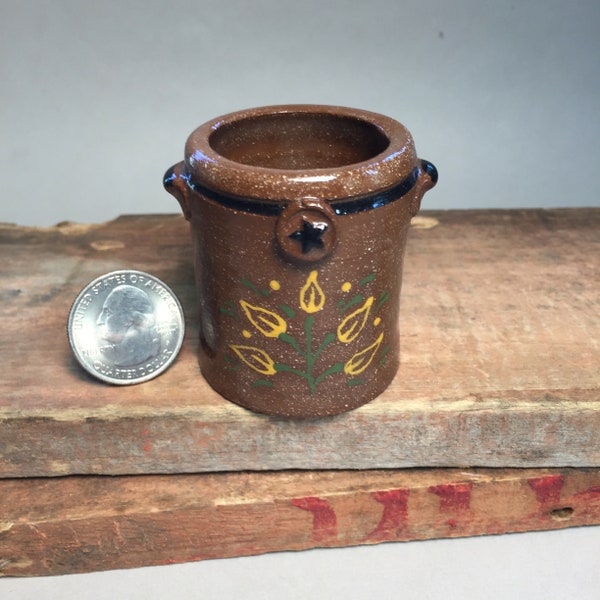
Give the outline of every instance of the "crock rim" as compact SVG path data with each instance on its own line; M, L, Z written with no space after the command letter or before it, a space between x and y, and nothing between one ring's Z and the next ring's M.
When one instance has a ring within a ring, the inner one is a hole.
M315 196L330 200L367 195L392 187L408 175L418 164L414 143L410 132L399 121L378 113L361 109L322 104L282 104L252 108L231 112L212 119L197 127L188 137L185 147L185 167L191 183L220 192L240 197L258 198L275 201ZM390 141L382 151L363 161L333 167L302 169L283 169L250 165L232 160L217 152L211 143L211 136L220 128L243 120L272 115L296 113L319 114L359 120L375 127Z

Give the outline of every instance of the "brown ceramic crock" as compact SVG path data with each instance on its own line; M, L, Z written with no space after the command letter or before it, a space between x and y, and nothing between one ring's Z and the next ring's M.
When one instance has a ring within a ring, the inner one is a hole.
M399 364L399 303L405 242L411 218L417 213L423 193L436 184L437 172L433 164L417 158L412 137L401 123L379 114L348 108L316 105L288 105L257 108L228 114L198 127L187 139L184 161L166 171L164 187L176 197L191 224L197 284L200 328L199 364L208 383L225 398L260 413L300 418L326 416L353 409L377 397L393 380Z

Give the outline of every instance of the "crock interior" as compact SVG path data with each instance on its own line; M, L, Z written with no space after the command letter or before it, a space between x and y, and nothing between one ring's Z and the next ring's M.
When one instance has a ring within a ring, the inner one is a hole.
M225 158L242 164L273 169L302 170L336 168L368 160L383 152L389 145L389 139L381 129L372 123L350 116L319 113L290 112L250 117L218 126L209 137L209 143L213 150Z

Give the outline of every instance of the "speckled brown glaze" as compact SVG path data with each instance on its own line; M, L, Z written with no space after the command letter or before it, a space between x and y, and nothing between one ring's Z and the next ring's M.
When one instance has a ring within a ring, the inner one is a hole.
M398 311L404 250L410 219L418 211L422 195L436 183L437 173L432 164L417 158L411 134L397 121L375 113L340 107L313 105L288 105L257 108L224 115L197 128L186 141L185 160L166 171L165 188L177 198L191 226L196 270L201 335L199 357L202 373L211 386L229 400L264 414L302 418L332 415L358 407L376 397L388 386L397 371L399 358Z

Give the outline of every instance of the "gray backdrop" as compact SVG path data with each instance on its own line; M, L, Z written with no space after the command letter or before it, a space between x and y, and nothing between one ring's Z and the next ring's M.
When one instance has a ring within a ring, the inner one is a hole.
M0 165L3 187L1 221L46 225L62 220L95 222L134 212L173 212L179 208L160 186L164 170L182 159L185 139L196 126L225 112L258 105L297 102L340 104L381 112L402 121L413 133L419 154L438 165L441 183L425 197L424 208L520 207L598 204L598 181L591 175L600 161L598 102L600 94L600 1L576 1L397 1L253 0L135 1L5 0L0 3Z
M60 221L99 222L124 213L176 212L179 207L160 185L164 170L182 158L185 138L197 125L219 114L256 105L296 102L340 104L381 112L402 121L414 134L419 155L434 162L440 171L440 184L425 196L424 208L494 208L598 205L600 196L595 170L600 162L598 99L600 95L600 1L523 0L337 1L241 0L103 0L0 0L0 175L2 182L0 221L46 226ZM429 598L597 598L600 575L600 533L597 527L576 530L475 539L382 545L377 547L289 553L152 569L0 583L0 596L22 598L145 598L149 597L256 598L365 598L374 594Z

